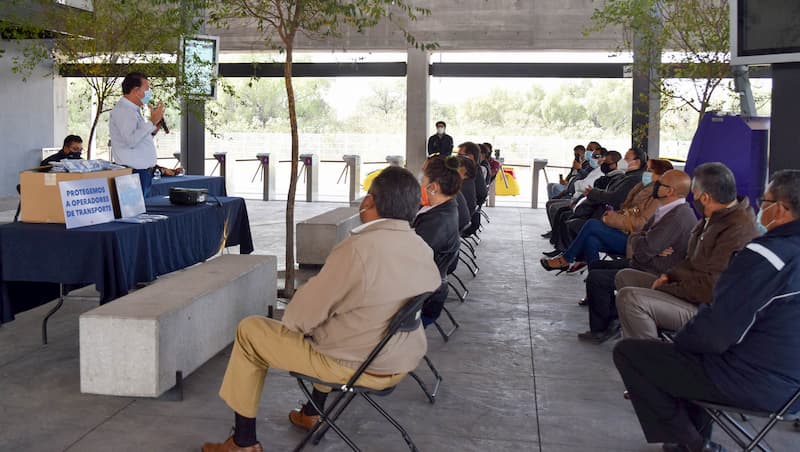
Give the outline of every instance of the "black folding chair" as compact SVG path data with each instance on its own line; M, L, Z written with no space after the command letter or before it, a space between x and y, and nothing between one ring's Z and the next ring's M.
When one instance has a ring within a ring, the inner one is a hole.
M798 388L785 404L777 411L772 413L755 411L701 401L691 401L695 404L703 408L712 419L737 445L747 452L753 451L757 448L762 451L769 451L761 443L773 427L780 421L794 421L796 426L800 418L800 411L793 413L789 413L790 407L800 399L800 388ZM737 413L743 416L761 417L769 419L763 428L754 434L734 419L729 413Z
M21 204L21 199L16 210L16 212L13 219L13 222L18 222L19 214L20 216ZM16 189L21 198L21 188L20 185L21 184L17 184Z
M345 384L325 382L313 377L294 372L289 373L296 378L301 389L311 404L320 414L320 420L297 446L294 450L300 452L311 440L316 446L330 427L354 451L361 451L355 444L335 423L356 395L360 395L400 432L411 451L418 450L405 429L374 400L372 396L385 396L394 391L395 386L380 390L356 385L357 381L380 353L392 337L398 332L409 332L414 331L421 326L421 309L424 302L432 293L428 292L417 296L408 301L394 316L391 321L384 337L371 352L349 380ZM324 411L314 402L309 388L305 382L329 387L339 394ZM438 390L438 383L435 390Z

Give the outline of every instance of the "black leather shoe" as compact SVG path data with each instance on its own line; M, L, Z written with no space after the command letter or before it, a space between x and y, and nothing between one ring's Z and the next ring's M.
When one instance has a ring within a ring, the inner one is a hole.
M620 333L620 327L618 323L614 323L607 329L603 331L599 332L586 331L586 332L578 334L578 339L582 341L590 342L598 345L603 343L610 339L617 337Z
M726 452L726 449L721 445L714 442L710 440L707 440L701 449L694 451L688 446L686 445L671 443L664 443L662 446L662 450L665 452Z
M550 258L552 258L558 256L562 252L556 249L555 250L547 252L543 252L542 254Z

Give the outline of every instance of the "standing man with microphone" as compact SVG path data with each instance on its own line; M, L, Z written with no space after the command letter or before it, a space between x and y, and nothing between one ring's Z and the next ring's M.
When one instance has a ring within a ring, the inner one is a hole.
M150 109L150 120L144 120L141 108L150 102L152 95L148 78L143 73L133 72L126 75L122 83L123 96L112 110L109 124L111 144L112 160L116 163L133 168L134 172L139 175L143 192L145 199L149 196L153 175L157 160L157 153L154 141L154 136L165 124L163 120L165 108L163 102L159 102L155 107Z

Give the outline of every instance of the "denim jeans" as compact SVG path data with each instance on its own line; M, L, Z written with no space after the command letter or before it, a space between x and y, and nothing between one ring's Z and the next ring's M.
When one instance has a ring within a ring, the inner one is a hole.
M596 219L590 219L584 224L575 240L570 245L562 255L567 261L572 262L582 256L588 264L599 260L599 253L604 252L616 254L624 254L626 250L627 240L627 234L617 229L608 226Z
M148 198L150 194L153 178L153 176L150 169L133 169L133 173L139 175L144 198Z

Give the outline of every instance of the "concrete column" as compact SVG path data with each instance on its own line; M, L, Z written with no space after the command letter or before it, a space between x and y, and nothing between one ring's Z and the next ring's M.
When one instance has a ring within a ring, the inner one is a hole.
M407 70L406 145L406 167L415 175L420 172L426 156L426 146L430 124L429 103L430 82L429 73L429 53L415 49L409 49L407 53Z
M633 71L632 110L632 146L645 150L650 158L657 158L659 154L660 130L660 92L658 88L660 83L657 67L662 59L660 49L647 49L639 35L635 35L633 45L633 56L634 60Z
M538 208L539 180L540 172L544 172L548 163L548 159L534 159L531 165L532 175L532 195L531 208L536 209Z
M19 182L19 171L37 166L42 159L42 148L56 147L60 148L67 131L66 79L52 74L53 68L52 61L46 61L37 66L24 81L23 76L13 71L13 58L22 58L26 47L31 44L28 40L12 41L0 40L0 52L5 52L0 59L0 96L6 109L0 122L0 134L3 138L3 145L0 149L0 197L17 195L16 186ZM85 143L89 137L83 137Z
M800 63L781 63L772 65L772 91L771 122L769 156L769 175L780 169L795 169L800 168L800 155L797 151L800 147L800 135L797 131L797 125L800 120L800 114L797 107L800 103Z

